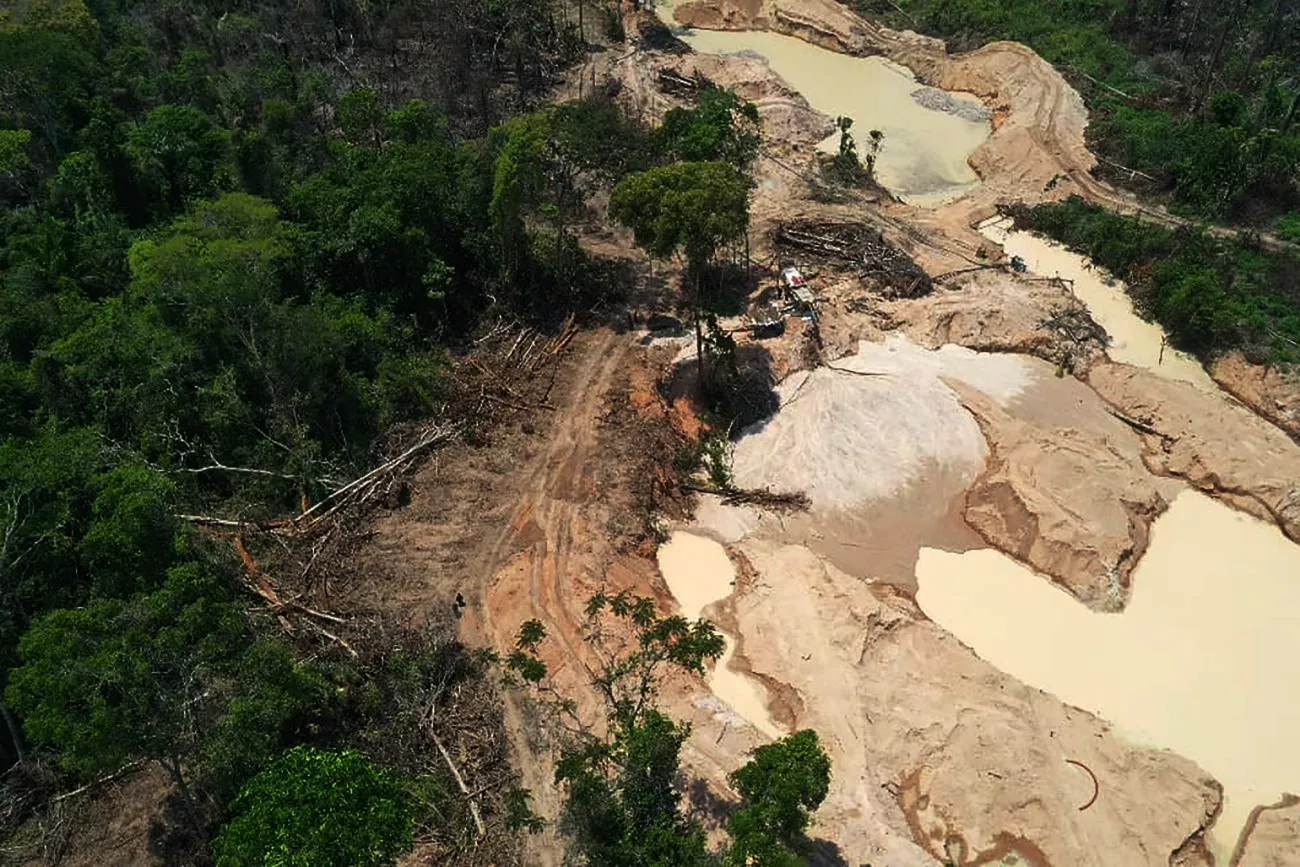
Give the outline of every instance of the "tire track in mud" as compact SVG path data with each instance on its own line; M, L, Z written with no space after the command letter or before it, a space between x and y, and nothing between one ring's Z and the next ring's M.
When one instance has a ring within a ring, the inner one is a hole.
M510 647L519 624L534 616L546 624L550 641L558 645L565 662L581 659L571 639L576 627L568 580L577 566L574 554L575 521L582 506L581 488L584 468L589 465L597 447L598 425L603 403L631 343L631 338L606 329L594 332L566 362L575 373L566 398L557 402L547 443L537 456L514 473L520 481L513 492L518 504L500 530L486 536L472 558L478 565L475 585L483 588L464 627L476 643L502 651ZM547 817L559 816L561 805L551 777L551 765L517 696L503 692L504 717L525 787L532 792L534 810ZM527 842L529 863L552 867L562 864L563 847L550 830Z

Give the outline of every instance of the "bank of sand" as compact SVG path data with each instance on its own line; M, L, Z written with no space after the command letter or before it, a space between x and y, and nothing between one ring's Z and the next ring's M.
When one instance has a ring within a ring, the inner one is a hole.
M729 543L739 579L724 608L738 672L749 673L781 727L811 726L823 732L837 769L833 789L814 829L847 859L895 864L990 863L1013 856L1037 864L1211 864L1205 833L1221 806L1219 785L1189 759L1113 732L1106 722L1004 674L924 616L908 595L907 566L935 545L960 553L991 544L1035 565L1037 588L1055 593L1047 577L1095 609L1123 606L1153 523L1188 483L1287 527L1297 455L1273 437L1281 432L1203 388L1109 362L1096 346L1073 358L1088 381L1055 380L1052 366L1028 356L1009 360L1024 369L1010 389L944 365L945 342L1062 361L1061 339L1042 322L1079 301L1064 289L986 271L925 299L850 307L831 297L822 325L831 364L851 369L797 374L781 384L782 410L737 445L738 477L784 490L806 482L814 503L810 515L794 519L704 503L697 531ZM954 59L932 40L873 28L832 3L779 1L736 5L694 4L681 12L699 25L768 28L855 53L880 52L915 69L924 82L977 92L994 110L995 132L970 159L983 183L932 212L884 203L870 217L933 273L969 264L985 241L971 225L998 201L1079 193L1124 207L1125 201L1087 176L1083 104L1057 73L1022 46L1001 44ZM814 203L798 173L810 170L812 148L829 133L828 120L758 58L690 56L657 60L688 75L698 71L759 103L769 147L782 153L782 166L761 160L754 209L758 238L774 220L794 215L862 216L861 206ZM701 777L718 782L764 734L735 713L722 721L696 688L677 709L698 724L684 759ZM645 114L672 104L653 88L654 63L618 66L625 100ZM940 353L894 347L903 365L887 372L864 367L854 357L890 351L881 323ZM1268 832L1244 850L1248 858L1295 856L1276 841L1290 814L1281 809L1260 816ZM871 534L888 513L907 531ZM915 402L890 380L931 398ZM855 391L862 405L845 405L845 391Z
M1172 750L1197 762L1225 786L1224 810L1213 830L1219 856L1230 854L1252 808L1277 801L1300 784L1300 754L1294 736L1300 729L1300 702L1289 685L1300 682L1300 551L1275 528L1191 490L1180 495L1153 528L1151 545L1136 571L1133 597L1121 616L1090 612L1005 555L990 550L954 554L926 548L918 565L918 603L928 616L1009 675L1098 714L1119 726L1129 739Z
M910 203L931 207L958 198L980 182L968 160L990 134L989 113L979 100L923 87L910 70L881 57L854 57L825 50L795 37L771 32L733 32L713 30L693 30L679 34L694 50L709 54L758 53L775 73L804 98L814 110L831 117L847 116L853 120L852 132L863 156L872 152L871 130L884 133L877 153L873 154L876 178L888 191ZM818 149L829 154L838 151L838 130L819 143ZM661 7L660 15L668 19L673 9ZM945 101L936 100L935 93L945 95Z

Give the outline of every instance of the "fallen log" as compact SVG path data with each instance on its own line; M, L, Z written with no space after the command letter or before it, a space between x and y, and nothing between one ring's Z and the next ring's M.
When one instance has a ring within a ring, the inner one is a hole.
M721 488L696 484L687 482L682 484L683 489L695 492L720 496L724 505L752 505L775 511L806 511L812 503L804 492L776 492L767 488L759 489L743 489L732 487Z
M1150 435L1155 436L1167 441L1172 438L1149 425L1132 418L1114 409L1108 409L1109 414L1135 430Z
M328 495L313 506L293 519L294 524L300 523L312 515L328 503L336 503L330 509L310 521L314 525L336 511L342 504L337 501L357 491L384 474L393 470L435 445L450 439L460 431L460 424L451 426L435 428L424 436L421 440L398 456L382 464Z
M467 799L471 814L475 824L478 837L483 837L486 831L477 802L467 785L462 775L440 739L430 730L430 736L439 751L459 788Z

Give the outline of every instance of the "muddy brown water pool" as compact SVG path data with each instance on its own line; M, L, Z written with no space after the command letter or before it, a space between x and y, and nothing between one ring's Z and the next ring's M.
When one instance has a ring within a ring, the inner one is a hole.
M1215 851L1222 857L1231 851L1252 807L1277 801L1284 792L1300 792L1300 699L1294 686L1300 682L1300 548L1271 526L1194 491L1184 491L1153 526L1150 547L1134 572L1132 598L1122 614L1095 613L1012 558L989 549L959 553L924 548L917 566L918 602L927 615L989 662L1018 679L1109 720L1128 738L1174 751L1198 763L1225 786L1225 808L1212 832Z
M734 589L735 569L723 546L714 540L680 530L672 534L669 540L659 547L657 557L661 573L677 601L683 616L690 620L698 619L707 607L730 596ZM785 733L767 711L763 689L748 676L732 669L730 665L735 649L735 639L723 632L727 647L708 677L708 684L714 695L731 707L739 717L773 739L782 737Z
M1145 368L1165 377L1189 382L1206 391L1218 393L1218 387L1197 359L1168 345L1162 327L1137 315L1123 283L1092 264L1087 258L1049 240L1031 233L1012 229L1008 221L997 220L981 224L980 231L984 236L1002 245L1007 254L1021 257L1030 273L1043 277L1059 277L1069 282L1075 295L1086 305L1094 320L1106 330L1112 341L1107 352L1113 360Z
M947 93L922 86L910 70L879 57L854 57L824 49L794 37L760 31L677 30L679 36L697 52L713 54L754 53L765 59L772 70L803 96L814 109L830 117L847 116L854 120L852 130L861 156L868 154L871 129L885 133L875 166L877 179L886 189L910 203L932 207L951 201L975 186L980 180L968 163L969 156L989 137L992 128L984 105L972 95ZM830 153L838 152L839 132L822 142L818 149ZM675 28L671 4L659 4L660 17ZM947 106L948 111L928 106Z

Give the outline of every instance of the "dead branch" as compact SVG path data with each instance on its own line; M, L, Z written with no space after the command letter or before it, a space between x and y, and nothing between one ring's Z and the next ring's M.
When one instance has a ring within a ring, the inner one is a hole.
M462 793L466 796L472 817L475 823L477 833L480 838L484 836L486 832L477 802L466 784L464 779L451 757L439 738L430 729L430 736L439 751Z
M885 239L881 232L863 223L797 221L779 224L773 233L774 244L778 247L798 251L805 256L857 272L859 276L876 278L885 284L890 297L921 297L933 291L933 280L906 253Z
M707 486L686 482L680 486L685 490L721 496L725 505L752 505L775 511L804 511L810 507L810 500L804 492L776 492L767 488L759 489L743 489L732 487L720 488L712 486Z
M313 630L342 647L351 657L355 659L359 658L359 654L346 640L327 630L323 627L308 620L302 620L298 622L304 623Z
M1139 432L1158 437L1169 441L1170 437L1151 426L1130 417L1114 409L1108 408L1108 412L1117 419Z
M260 468L229 466L222 463L210 455L211 464L195 468L180 468L174 471L189 474L199 474L213 472L225 472L237 474L255 475L297 482L302 481L304 477ZM320 484L328 484L331 480L325 479L311 479Z
M284 607L284 604L266 576L260 568L245 545L242 534L237 534L234 540L234 546L252 582L250 588L275 608L279 609Z
M1115 168L1130 174L1130 181L1134 177L1139 177L1156 183L1158 179L1150 175L1139 170L1128 167L1099 155L1095 157L1100 161Z
M1133 96L1122 91L1110 85L1100 81L1092 76L1079 70L1075 70L1079 75L1096 85L1101 87L1106 90L1126 99L1133 100Z
M315 524L332 514L353 498L354 494L379 477L396 469L436 445L450 439L460 432L461 424L442 427L434 427L414 445L395 458L389 460L328 495L312 507L293 519L293 523L299 524L329 503L335 503L333 507L312 520L310 524Z
M176 514L175 517L180 520L190 523L215 526L228 527L236 529L243 529L251 525L249 522L239 520L227 519L201 515L181 514Z
M859 371L827 364L827 369L841 373L867 377L874 377L889 376L893 374L888 372L866 371Z
M140 766L143 762L136 760L128 763L111 773L71 791L50 798L50 803L57 803L74 797L90 790L118 779Z

